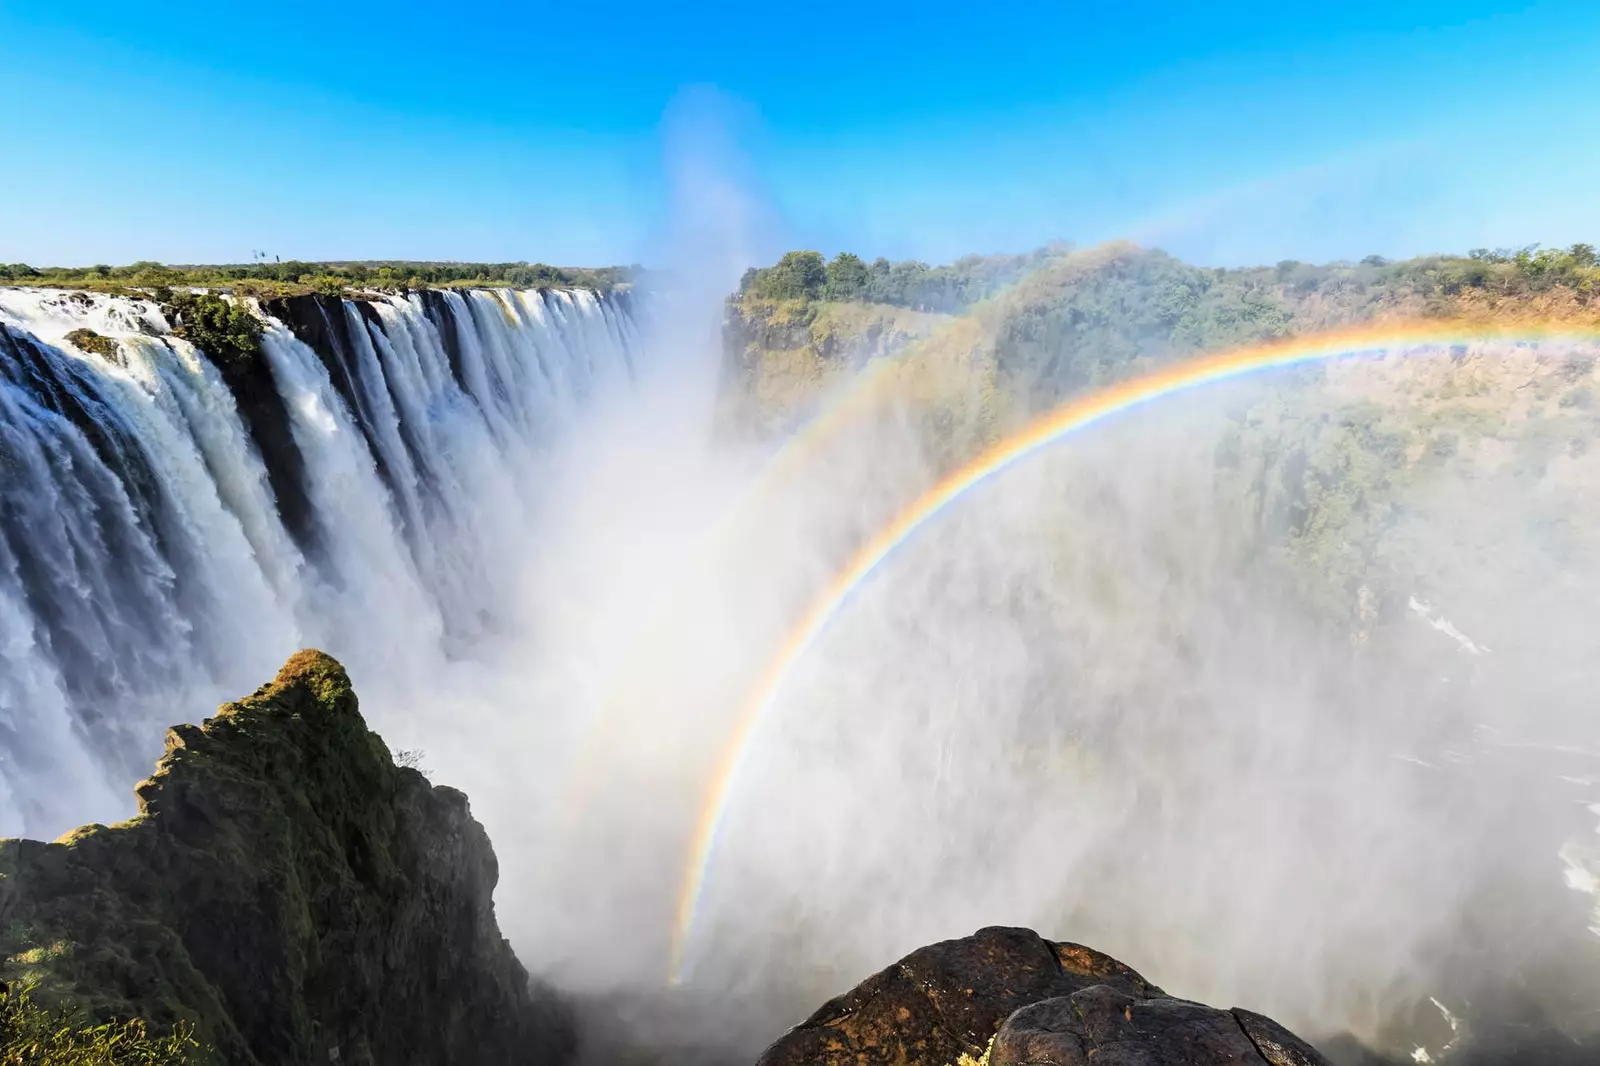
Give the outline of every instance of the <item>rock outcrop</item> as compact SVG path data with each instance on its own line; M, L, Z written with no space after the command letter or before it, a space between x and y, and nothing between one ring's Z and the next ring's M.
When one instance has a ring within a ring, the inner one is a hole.
M918 950L823 1007L765 1051L757 1066L953 1066L962 1059L1004 1066L1327 1066L1326 1060L1310 1046L1269 1019L1241 1009L1226 1011L1171 997L1119 961L1082 945L1049 942L1026 929L986 928L964 939L941 942Z
M36 997L81 1004L98 1017L139 1017L161 1026L186 1018L227 1063L268 1066L336 1062L348 1064L542 1064L562 1061L571 1050L571 1028L554 1002L534 988L498 929L491 897L499 871L489 840L459 791L433 786L415 769L397 767L381 738L366 727L344 668L318 651L294 655L272 682L198 726L174 727L155 773L136 788L141 813L117 827L87 826L53 843L0 841L0 955L5 979L35 986Z
M778 303L751 298L730 300L725 309L718 418L719 432L738 437L763 437L784 432L809 413L843 379L871 359L895 355L948 322L948 315L877 304L818 301L789 301Z

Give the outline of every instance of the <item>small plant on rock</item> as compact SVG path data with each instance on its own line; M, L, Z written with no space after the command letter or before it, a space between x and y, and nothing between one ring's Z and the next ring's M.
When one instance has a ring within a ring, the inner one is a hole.
M196 1066L213 1061L208 1051L197 1042L192 1024L180 1021L166 1036L152 1036L143 1020L137 1019L97 1024L76 1007L47 1008L34 1000L27 989L13 985L0 987L0 1066Z
M215 294L166 290L158 293L163 313L172 325L174 335L189 341L224 369L240 368L259 356L263 326L261 320L244 305L229 301Z

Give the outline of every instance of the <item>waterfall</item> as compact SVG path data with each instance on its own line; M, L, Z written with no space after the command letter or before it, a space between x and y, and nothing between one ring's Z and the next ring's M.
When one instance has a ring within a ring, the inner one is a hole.
M0 835L52 835L81 822L128 813L127 789L157 755L162 726L198 717L266 676L291 650L314 643L398 687L440 658L470 656L475 642L505 625L517 604L504 572L529 547L527 531L538 507L542 457L591 396L629 383L641 345L636 305L626 294L581 291L487 290L278 298L253 306L265 321L260 354L250 366L224 366L173 333L157 305L141 298L0 288ZM67 335L87 329L116 344L83 350Z

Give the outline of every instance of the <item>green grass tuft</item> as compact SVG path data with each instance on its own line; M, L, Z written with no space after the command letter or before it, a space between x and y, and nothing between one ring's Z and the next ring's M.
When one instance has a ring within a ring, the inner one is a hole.
M181 1021L166 1035L152 1035L144 1020L134 1019L95 1024L80 1008L69 1006L47 1007L34 1000L27 989L14 985L0 987L0 1066L193 1066L214 1061L210 1053L195 1040L193 1026Z

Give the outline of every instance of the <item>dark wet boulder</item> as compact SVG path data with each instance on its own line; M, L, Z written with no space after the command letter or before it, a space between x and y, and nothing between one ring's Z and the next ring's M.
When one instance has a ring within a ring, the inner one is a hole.
M1171 997L1136 998L1101 984L1062 997L1043 1001L1017 1010L1003 1023L988 1054L988 1066L1259 1066L1325 1066L1325 1060L1311 1047L1268 1018L1242 1011L1226 1011Z
M986 928L969 937L923 947L830 1003L767 1049L758 1066L955 1066L961 1060L1008 1066L1328 1066L1316 1050L1269 1019L1246 1011L1224 1011L1172 997L1117 960L1082 945L1050 942L1025 929Z

